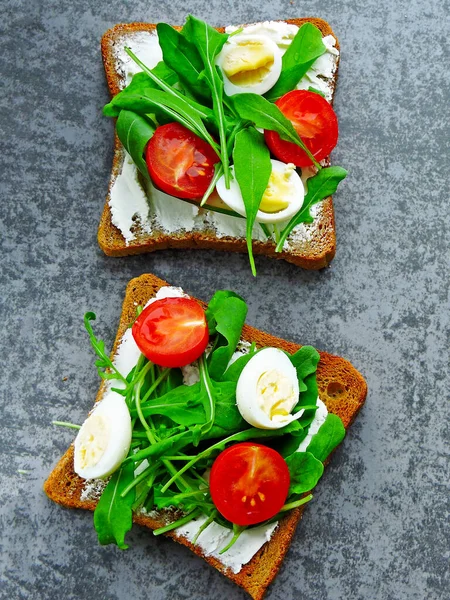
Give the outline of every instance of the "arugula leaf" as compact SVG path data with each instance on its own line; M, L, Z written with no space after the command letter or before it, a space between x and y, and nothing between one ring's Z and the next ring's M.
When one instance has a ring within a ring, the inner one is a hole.
M241 416L236 404L236 383L231 381L218 382L213 382L213 387L215 398L215 414L214 425L221 428L227 432L239 430L246 427L246 423Z
M148 401L140 408L145 418L152 415L162 415L170 419L177 424L189 427L207 422L205 411L205 393L200 382L189 386L181 385L155 400ZM226 431L239 429L244 423L236 406L235 396L236 390L236 383L231 381L217 382L211 381L211 391L215 399L215 413L213 421L215 425ZM137 411L134 409L130 411L132 417L137 416Z
M226 369L239 341L242 329L247 313L247 305L238 295L228 296L224 296L222 292L219 292L220 296L216 294L212 299L208 307L206 312L208 324L213 323L212 327L219 336L218 346L214 348L209 357L209 364L208 368L210 377L216 381L219 381Z
M206 316L208 324L209 334L211 336L217 333L216 327L217 323L215 313L220 310L221 304L229 298L236 298L240 300L245 303L244 299L240 296L234 292L229 290L219 290L213 295L208 304L206 311Z
M285 459L288 466L290 474L290 481L289 496L293 494L300 494L312 490L316 485L323 473L324 467L321 461L316 459L314 455L309 452L296 452Z
M253 123L256 127L277 132L282 139L295 144L304 150L307 155L318 169L322 167L316 160L300 138L292 123L281 111L278 107L259 95L250 93L244 93L233 96L233 104L235 109L240 117Z
M181 386L154 400L148 401L141 408L144 418L153 415L162 415L167 417L179 425L190 426L204 422L205 416L200 397L200 383L193 386ZM131 411L132 418L137 415L136 411Z
M89 335L91 344L94 350L99 357L95 362L99 376L103 379L108 380L119 380L127 386L128 384L127 380L117 369L109 357L105 352L103 341L97 339L93 331L90 321L96 321L96 314L92 312L87 312L84 316L84 325Z
M227 369L223 375L221 379L224 381L237 382L245 366L256 353L257 352L250 352L252 353L245 354L236 359Z
M169 25L164 23L158 23L157 28L159 43L162 50L164 61L171 69L177 73L181 81L188 84L195 94L201 97L210 98L206 87L201 81L202 73L204 69L203 63L199 53L195 45L179 32Z
M307 448L307 452L312 454L319 460L323 462L329 455L341 442L345 436L345 428L340 418L336 415L329 413L325 421L317 432L313 437Z
M214 112L218 128L220 143L220 152L222 164L223 164L226 187L229 187L229 164L227 151L226 128L226 122L223 104L223 81L215 65L215 59L221 50L228 38L227 34L220 33L203 21L189 15L183 28L182 35L195 45L199 53L205 68L204 73L205 78L211 91Z
M154 126L149 122L148 118L131 111L125 110L121 110L116 123L116 132L122 144L130 155L141 173L147 180L149 176L145 159L143 157L147 143L152 136L155 130Z
M326 48L322 40L322 35L319 29L310 23L306 23L301 26L282 58L282 68L280 76L273 88L266 93L265 97L273 103L286 93L294 89L298 83L317 59L326 52Z
M117 97L129 94L148 94L149 90L154 89L160 89L160 86L156 83L144 72L138 72L133 77L130 83L122 90L107 104L103 108L103 116L116 117L120 114L121 109L115 104L115 100ZM155 75L158 78L170 85L175 85L178 81L178 77L176 73L167 67L165 63L161 61L151 70Z
M307 191L302 208L297 214L293 216L282 232L278 243L276 247L276 252L281 252L285 242L293 229L300 223L310 223L314 220L310 213L311 206L333 194L336 190L339 183L347 176L347 171L341 167L337 166L323 168L314 176L307 180Z
M105 488L95 509L94 514L94 525L98 535L99 543L105 545L115 542L120 549L126 549L128 546L124 543L125 534L132 528L132 508L135 498L135 491L134 487L123 499L121 496L122 491L129 485L134 478L134 463L124 464L118 471L116 471L113 475Z
M173 96L164 91L154 89L146 96L129 94L119 97L114 103L121 108L131 110L140 114L146 115L156 109L162 110L166 114L183 125L191 131L209 143L218 152L217 144L213 141L202 120L201 115L197 109L193 107L190 101Z
M248 252L252 273L256 277L256 270L253 256L252 239L252 232L259 206L269 181L272 170L269 151L264 141L264 136L253 128L249 127L238 132L235 138L235 143L233 152L234 172L241 191L246 213L246 235Z

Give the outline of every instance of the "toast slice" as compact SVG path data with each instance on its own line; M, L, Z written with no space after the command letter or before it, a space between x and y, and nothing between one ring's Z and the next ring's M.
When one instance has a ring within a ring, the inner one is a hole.
M115 146L112 170L108 191L98 231L98 243L105 254L112 256L122 256L150 252L170 248L194 248L220 250L232 252L247 252L245 235L231 235L227 231L219 233L207 220L191 229L185 228L169 233L149 219L145 224L134 218L134 223L131 228L134 238L126 241L121 232L113 223L110 205L112 188L123 167L126 156L123 146L115 135ZM285 260L303 268L316 270L326 267L334 257L336 249L335 222L331 195L314 206L312 210L315 217L313 223L299 225L288 239L286 248L280 253L275 253L275 245L273 241L253 240L253 254L263 254L271 257ZM156 24L132 23L115 25L102 36L101 49L108 87L112 96L116 95L125 85L125 79L118 60L118 54L126 44L132 45L132 40L155 32ZM335 49L339 51L339 43L332 29L326 21L316 18L297 18L285 22L299 26L309 21L322 32L323 37L331 35L336 39ZM331 102L334 95L340 56L336 56L335 69L329 83ZM329 165L329 158L324 162Z
M267 588L277 574L294 534L297 525L303 514L304 506L293 510L282 519L272 537L238 573L234 573L213 557L204 555L201 548L194 546L186 539L173 532L166 534L178 542L186 546L249 593L251 597L257 600L262 598ZM367 390L366 382L359 372L345 359L321 352L317 375L320 398L326 405L329 412L336 414L341 418L346 429L350 426L365 401ZM94 510L96 505L95 499L82 500L82 493L85 482L73 472L73 445L71 445L54 469L45 483L44 489L49 498L66 507ZM137 305L144 305L166 282L149 273L129 281L127 288L117 335L112 354L114 356L124 333L134 318ZM250 342L255 342L258 347L271 346L280 348L290 353L297 352L299 345L280 339L244 324L243 338ZM164 520L136 513L133 521L154 530L167 523ZM97 401L101 398L104 389L102 384L97 396Z

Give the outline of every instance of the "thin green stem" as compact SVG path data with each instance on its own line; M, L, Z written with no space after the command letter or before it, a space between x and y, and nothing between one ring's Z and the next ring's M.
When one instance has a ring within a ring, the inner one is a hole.
M296 501L286 504L281 508L279 512L285 512L292 509L300 506L308 502L313 498L313 494L309 494L309 495Z
M214 520L218 513L215 509L208 518L200 527L197 532L192 541L192 544L195 545L198 539L201 534Z
M198 517L203 513L198 509L194 509L189 513L185 516L170 524L164 527L157 529L153 531L154 535L160 535L166 533L183 525Z
M52 424L55 425L70 428L79 430L82 427L79 425L67 422L59 421L52 421Z
M148 467L143 471L125 488L121 494L122 498L126 496L129 492L132 489L136 486L147 477L157 470L159 466L158 464L153 464Z
M232 538L228 544L222 549L219 552L220 555L223 554L232 547L246 528L247 527L243 527L239 526L233 524L233 530L234 534Z
M204 194L200 203L200 207L203 207L213 192L219 179L220 179L223 174L223 166L221 162L215 164L214 171L214 175L205 193Z
M151 395L157 388L167 377L169 375L170 369L166 367L156 379L150 388L148 389L141 402L143 404L148 400Z

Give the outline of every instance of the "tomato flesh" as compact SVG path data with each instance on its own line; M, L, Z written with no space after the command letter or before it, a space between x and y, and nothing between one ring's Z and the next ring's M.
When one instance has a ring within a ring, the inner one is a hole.
M201 306L194 299L173 297L157 300L145 308L135 321L132 328L132 334L141 352L152 362L160 366L173 368L187 365L199 358L206 348L209 339L208 328L205 314Z
M280 98L276 104L281 111L291 122L302 140L317 161L326 158L337 144L338 136L338 124L336 115L332 107L323 97L316 93L303 90L293 90ZM273 154L280 160L287 163L291 162L300 167L312 166L312 162L303 149L293 143L281 139L277 132L266 130L264 134L266 143Z
M218 157L209 144L183 126L175 122L158 127L148 143L145 154L147 166L151 177L156 186L166 193L179 198L198 199L202 197L207 190L214 174L214 165L219 161Z
M290 482L289 470L285 461L281 455L274 450L261 444L245 442L230 447L222 452L217 458L213 464L210 475L210 492L213 501L220 514L233 523L242 526L251 525L262 522L276 515L284 504L288 494Z

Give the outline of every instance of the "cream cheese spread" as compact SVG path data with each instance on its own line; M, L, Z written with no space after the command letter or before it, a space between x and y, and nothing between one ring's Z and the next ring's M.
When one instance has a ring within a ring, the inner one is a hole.
M111 209L112 222L121 232L128 246L135 238L139 231L148 234L155 232L166 234L182 234L188 232L211 232L218 238L228 237L241 239L245 237L246 220L211 211L205 210L171 196L157 189L151 183L144 192L139 180L138 171L130 156L124 150L124 159L119 173L112 184L108 201ZM156 31L128 33L121 38L115 47L116 70L122 77L122 87L126 86L140 69L123 49L127 45L149 68L153 68L163 58ZM330 35L322 38L327 51L317 59L296 87L300 89L307 89L311 86L322 92L329 101L332 99L335 73L339 54L334 37ZM246 26L242 30L247 34L264 34L271 38L284 53L299 29L296 25L275 21L267 21ZM313 229L311 225L299 224L292 232L286 242L286 250L308 245L313 236ZM266 235L256 223L252 234L253 240L266 241ZM320 215L322 203L318 203L314 208L314 216ZM230 25L225 30L230 33L239 27ZM314 171L306 169L309 177ZM304 183L307 178L303 174L302 179Z

